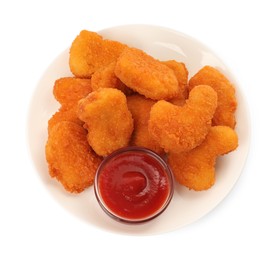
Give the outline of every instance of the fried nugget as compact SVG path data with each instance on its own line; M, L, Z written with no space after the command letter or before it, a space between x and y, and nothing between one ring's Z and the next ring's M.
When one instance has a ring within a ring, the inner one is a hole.
M191 92L184 106L177 106L163 100L159 101L153 105L150 113L149 126L149 132L154 139L164 148L166 152L182 152L191 150L200 144L205 138L211 126L211 121L217 106L217 94L212 88L206 85L201 85L195 87Z
M209 189L215 182L215 166L216 160L218 156L226 154L234 150L238 147L238 137L235 131L231 128L227 126L213 126L210 130L206 138L201 145L192 150L188 152L180 153L169 153L168 158L168 162L177 181L181 184L189 188L197 191Z
M62 121L66 121L73 122L81 126L83 126L84 123L78 118L77 113L77 107L78 101L88 95L92 91L90 79L83 79L71 77L64 77L56 80L53 88L53 93L56 99L61 105L60 109L52 116L48 122L48 133L52 129L55 124Z
M133 129L133 121L132 116L127 106L126 96L118 89L108 88L102 88L91 93L85 98L79 101L78 115L81 120L84 121L88 131L88 141L95 152L99 155L105 156L118 149L127 146L130 140Z
M152 150L161 155L164 151L163 150L157 142L149 135L148 128L148 123L151 107L157 102L150 99L145 98L145 97L138 94L136 94L127 97L127 104L130 111L132 115L134 122L134 129L131 140L130 145L141 146L145 147Z
M87 141L86 134L87 136L87 131L79 125L72 122L64 121L56 124L49 134L46 146L46 157L48 164L49 172L52 177L57 179L64 187L68 191L74 193L79 193L93 184L95 173L102 159L94 153Z
M65 77L57 80L56 80L53 88L53 92L54 96L59 103L61 104L64 109L70 109L75 106L77 105L78 101L86 96L92 91L90 79L84 79L72 77Z
M218 98L218 105L213 120L213 125L225 125L234 128L236 123L235 117L235 113L237 106L237 101L235 95L235 88L227 78L220 72L216 69L210 66L205 66L200 70L190 79L189 84L189 88L190 90L194 87L201 84L205 84L210 86L217 92Z
M174 98L168 101L176 105L184 105L185 101L188 97L188 87L187 89L188 81L188 71L184 63L175 61L176 60L169 60L167 61L163 61L163 65L164 64L173 70L178 81L179 87L179 94Z
M91 32L84 29L73 41L70 50L69 63L70 69L73 74L78 77L85 78L90 78L93 73L98 70L106 66L110 63L116 61L118 57L121 53L127 46L126 45L116 41L107 40L95 32Z
M67 121L75 123L81 126L83 126L84 122L79 119L77 113L77 106L74 107L69 109L66 109L62 107L49 119L48 124L48 134L56 124L63 121Z
M179 92L179 87L177 79L175 75L174 71L160 61L155 59L141 50L134 48L126 48L119 57L116 64L115 71L115 75L126 85L130 88L139 93L149 98L156 100L165 99L169 99L173 98L177 96Z
M113 62L103 68L98 70L92 75L91 80L91 86L93 91L94 91L100 88L115 88L120 90L127 95L131 94L133 91L126 86L121 80L117 78L114 72L115 68L116 62Z

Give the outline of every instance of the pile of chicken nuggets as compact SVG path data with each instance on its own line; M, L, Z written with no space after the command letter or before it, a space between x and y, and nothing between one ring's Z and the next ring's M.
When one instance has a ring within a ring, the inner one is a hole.
M116 41L105 39L97 33L84 30L73 40L70 50L69 63L70 69L74 76L56 79L53 88L53 95L60 104L60 109L48 120L48 139L46 145L46 156L50 175L58 180L68 192L79 193L93 184L96 171L102 160L112 152L120 148L128 146L141 146L152 150L166 159L177 181L188 188L198 191L209 189L215 182L215 165L217 157L228 153L238 148L238 138L234 129L236 124L235 115L237 104L234 85L216 68L209 66L205 66L189 79L188 70L183 62L173 60L163 61L158 60L141 50Z

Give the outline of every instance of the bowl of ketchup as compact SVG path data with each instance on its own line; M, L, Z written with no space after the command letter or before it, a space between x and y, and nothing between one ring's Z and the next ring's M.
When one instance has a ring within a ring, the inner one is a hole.
M154 152L148 149L141 147L127 147L118 150L112 153L103 160L96 173L94 189L96 197L101 207L109 216L118 221L128 223L140 223L148 221L160 215L168 207L173 195L173 179L171 171L164 159Z

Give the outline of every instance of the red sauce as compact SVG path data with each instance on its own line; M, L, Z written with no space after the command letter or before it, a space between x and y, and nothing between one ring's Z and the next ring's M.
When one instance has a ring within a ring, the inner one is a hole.
M105 205L113 214L126 219L144 219L153 214L161 208L169 197L171 190L171 181L163 165L152 156L148 154L135 151L128 151L128 152L120 154L108 161L101 170L98 181L98 187L100 195Z

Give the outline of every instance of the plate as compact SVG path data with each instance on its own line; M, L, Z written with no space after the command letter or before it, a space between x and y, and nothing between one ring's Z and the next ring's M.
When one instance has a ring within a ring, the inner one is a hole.
M241 90L236 80L224 63L208 48L198 41L182 33L163 27L144 25L126 25L106 29L99 32L104 38L120 41L134 47L140 48L149 54L161 60L167 60L174 59L185 63L190 76L194 74L205 65L210 65L216 67L225 74L236 87L236 94L238 102L238 108L236 114L237 123L236 130L239 137L239 146L237 150L217 160L216 171L216 183L210 190L198 192L192 191L176 183L174 196L167 210L157 218L147 223L136 225L130 225L117 222L107 216L99 206L95 197L93 187L89 188L80 194L70 194L63 189L62 185L49 176L45 156L45 145L47 138L47 121L58 109L59 105L53 96L52 91L55 80L61 77L72 76L68 66L69 54L69 48L64 51L51 63L42 76L35 91L30 105L28 127L28 135L31 154L36 169L45 187L57 202L71 214L75 216L80 220L87 222L96 227L112 232L139 235L149 235L172 231L183 227L203 217L218 205L229 193L238 179L245 163L249 147L250 135L250 126L247 105Z

